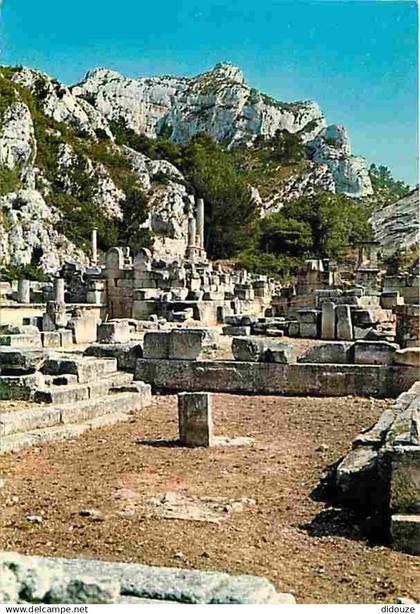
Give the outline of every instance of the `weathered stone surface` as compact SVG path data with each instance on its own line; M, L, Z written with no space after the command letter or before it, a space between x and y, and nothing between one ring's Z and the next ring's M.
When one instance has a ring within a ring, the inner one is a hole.
M257 338L247 337L234 337L232 340L232 353L235 360L242 361L248 361L257 362L263 359L264 354L268 346L261 340Z
M88 576L79 576L81 577L69 578L65 577L52 583L46 597L48 603L66 603L77 604L81 603L100 604L110 604L119 602L121 585L118 580L111 578L92 578Z
M191 447L195 447L199 446L210 447L213 442L213 427L211 407L211 397L209 393L203 392L185 393L178 394L178 410L180 441L184 445Z
M411 348L399 349L396 350L394 356L394 363L400 365L406 365L415 367L420 368L420 347L409 347Z
M318 327L316 323L312 323L300 322L299 325L299 333L300 337L305 338L317 338L318 336Z
M321 330L321 339L331 340L335 339L336 318L335 313L335 304L329 301L322 302Z
M336 338L339 340L353 340L353 331L351 314L350 305L337 305L335 312L336 316Z
M391 517L391 527L390 531L391 535L391 543L393 548L407 552L414 555L420 555L420 514L396 514Z
M321 363L344 364L349 364L352 362L351 351L352 344L343 342L331 342L312 346L304 355L298 358L298 362L307 363Z
M97 334L98 342L103 344L114 343L125 343L129 342L131 337L129 324L127 320L122 320L120 321L113 321L100 324L97 328Z
M36 408L34 409L28 409L2 414L0 414L0 436L6 436L12 434L31 430L35 428L43 428L54 425L59 424L60 420L60 411L55 408Z
M120 370L124 370L134 372L136 360L143 357L143 349L141 344L137 341L130 341L132 342L121 344L91 344L84 352L84 356L107 357L114 357L117 361L117 368Z
M224 603L253 604L296 603L292 595L283 593L277 593L273 585L265 578L256 576L232 576L225 573L149 566L143 565L83 559L62 559L20 555L10 552L0 552L0 562L5 570L9 570L17 580L17 590L22 592L22 598L30 602L39 601L46 603L112 603L120 596L121 602L128 602L127 594L137 603L151 600L155 603L223 604ZM14 584L11 575L7 578L2 575L6 594L13 594Z
M373 448L369 446L363 446L354 449L346 455L342 462L338 466L336 472L336 486L340 496L340 500L360 508L367 508L376 506L378 502L377 499L378 494L379 478L377 462L378 452Z
M396 449L392 456L391 477L391 510L399 514L420 514L420 444L413 446L402 446Z
M203 343L205 336L204 331L197 329L182 330L175 330L171 331L169 339L169 359L193 360L197 359L200 355L203 349Z
M353 345L354 359L355 364L390 364L393 362L395 353L399 346L385 341L363 341L356 341L354 345Z
M19 598L19 585L16 577L6 564L2 563L0 565L0 603L17 603Z
M228 361L192 361L151 359L147 360L141 359L136 362L135 378L149 383L157 390L230 392L243 393L307 395L328 396L344 396L348 395L371 396L380 398L396 396L413 384L418 376L415 368L369 365L295 364L284 365L272 363Z
M59 332L51 332L47 331L41 333L42 346L45 348L59 348L61 345L61 337Z
M165 359L169 358L170 331L151 331L144 334L143 357L147 359L156 359L160 358Z
M294 352L292 344L282 343L275 344L273 343L268 346L263 356L263 361L270 363L289 364L294 361Z
M224 335L233 336L249 336L252 329L248 326L236 326L226 325L228 326L223 326L223 333Z
M39 387L44 385L44 377L39 371L25 375L7 376L0 376L0 399L5 400L28 400L32 398L34 393Z

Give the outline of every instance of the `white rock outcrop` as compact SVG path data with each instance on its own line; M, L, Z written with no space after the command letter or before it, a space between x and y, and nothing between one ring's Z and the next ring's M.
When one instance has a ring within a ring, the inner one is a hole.
M34 134L34 128L31 113L28 107L22 102L17 100L10 105L5 111L0 124L0 167L6 168L10 170L16 167L20 168L26 166L36 156L36 144Z
M406 249L418 245L420 240L419 229L419 188L417 187L404 197L395 202L375 211L370 221L374 230L375 240L379 241L385 254L390 254L394 252L398 249Z
M349 138L347 132L343 126L331 125L322 130L313 140L308 143L306 148L309 159L320 164L326 164L330 170L335 184L335 191L356 198L371 196L374 193L365 160L361 157L351 155L351 148Z
M30 264L35 257L45 271L55 272L65 261L72 260L87 265L87 257L79 250L63 235L57 231L56 226L60 219L59 213L46 204L41 194L35 190L19 190L0 197L0 262L9 263L16 265Z

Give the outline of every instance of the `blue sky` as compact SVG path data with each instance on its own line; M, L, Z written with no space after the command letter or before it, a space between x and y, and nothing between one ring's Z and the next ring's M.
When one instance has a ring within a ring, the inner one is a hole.
M0 28L0 63L28 65L45 71L66 83L78 82L91 67L106 66L129 76L160 74L193 75L209 69L218 61L231 61L241 67L249 84L279 99L288 101L310 99L318 101L329 122L345 125L349 131L354 153L365 156L369 162L381 163L390 167L395 176L413 185L417 182L417 7L413 1L337 0L223 0L120 0L112 2L105 0L3 0Z

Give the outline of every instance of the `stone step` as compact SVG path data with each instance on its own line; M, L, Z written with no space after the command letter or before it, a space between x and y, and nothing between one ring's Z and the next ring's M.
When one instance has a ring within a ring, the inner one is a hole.
M70 403L100 397L107 395L111 389L123 387L131 384L133 377L131 373L116 372L88 384L64 385L51 385L37 390L33 396L35 402L40 403L53 403L57 404Z
M0 346L4 346L16 348L23 348L30 347L34 346L41 347L41 337L40 335L21 333L23 334L1 335L0 338Z
M73 374L77 375L79 383L88 383L97 380L102 377L117 372L117 360L114 358L103 358L87 357L71 359L61 357L47 360L44 365L43 369L43 373L47 375L52 375Z
M151 400L150 386L137 382L138 386L137 392L126 392L114 394L104 398L75 403L70 407L65 406L52 408L41 407L14 413L0 415L0 423L3 434L0 439L0 453L16 451L35 445L40 445L49 441L75 437L90 429L99 428L130 419L132 413L148 405ZM23 433L23 429L30 429Z

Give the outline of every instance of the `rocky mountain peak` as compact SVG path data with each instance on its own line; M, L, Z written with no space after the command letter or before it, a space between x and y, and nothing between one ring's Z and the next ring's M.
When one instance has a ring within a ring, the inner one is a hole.
M218 62L209 74L217 78L222 78L230 80L240 84L245 84L245 79L243 73L239 67L229 62Z

